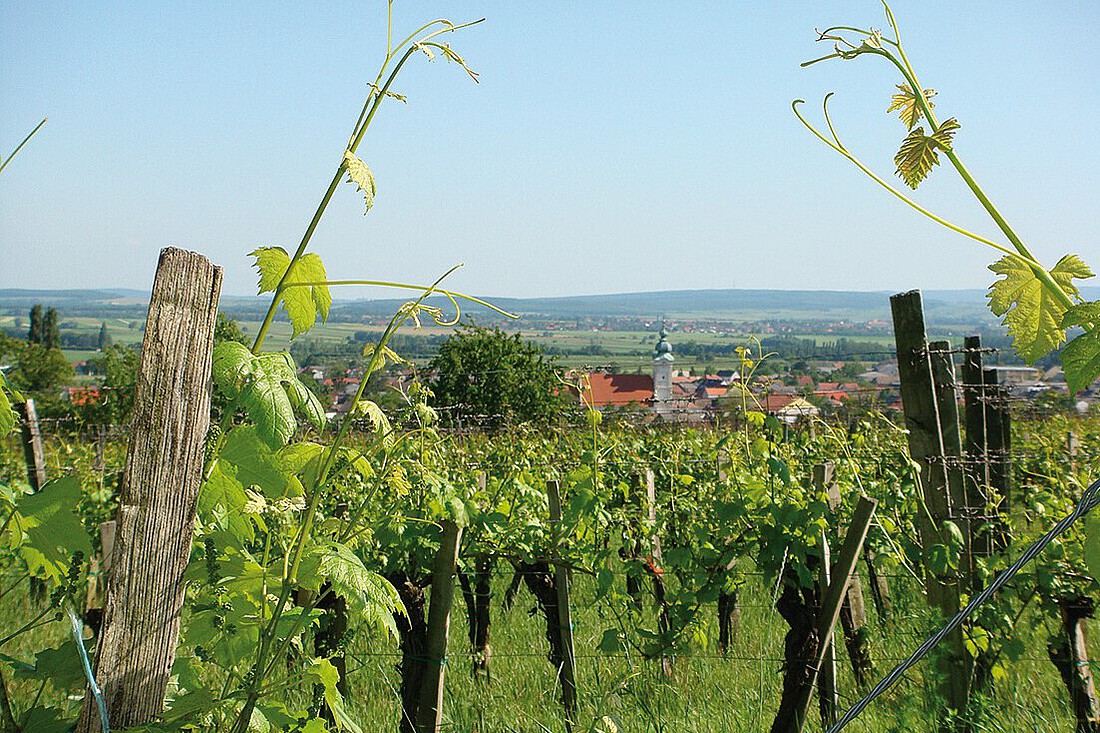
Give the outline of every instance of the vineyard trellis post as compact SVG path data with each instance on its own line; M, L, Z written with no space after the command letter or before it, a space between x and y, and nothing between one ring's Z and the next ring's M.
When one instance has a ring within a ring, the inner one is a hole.
M97 637L102 629L103 611L108 577L111 566L112 557L117 525L113 519L99 524L100 542L101 549L98 557L92 557L89 568L88 587L85 608L85 623L92 628Z
M647 467L645 471L646 499L646 516L653 533L651 539L650 558L647 566L652 576L655 596L658 609L658 629L661 634L668 634L671 627L668 605L663 577L663 559L659 534L656 530L657 518L657 501L655 481L655 475L652 469ZM673 658L662 650L660 660L662 673L669 677L672 673Z
M1007 512L1010 488L1011 473L1009 459L1011 447L1010 432L1011 426L1006 390L999 380L997 370L984 368L980 335L965 338L963 370L963 391L965 407L967 472L965 498L970 513L976 517L982 517L990 503L988 494L990 490L1000 498L989 521L981 523L988 528L979 536L971 536L971 549L975 554L987 555L1006 546L1007 534L1002 518Z
M837 670L836 645L830 641L827 645L822 641L822 662L818 672L818 696L823 724L827 726L835 721L839 704L839 695L837 687ZM839 493L834 504L834 493L836 489L834 478L834 467L831 462L813 466L812 483L814 490L828 495L830 511L835 512L839 504ZM822 529L821 534L821 555L819 569L819 598L824 599L828 592L832 573L832 556L826 531ZM824 640L827 630L819 627L818 632L819 639Z
M1076 473L1079 447L1079 440L1077 436L1073 431L1068 431L1066 437L1066 449L1071 473Z
M162 712L165 689L177 647L184 592L183 576L190 554L197 497L202 478L204 447L209 422L211 391L211 359L222 271L203 256L171 247L161 251L149 306L132 417L132 430L120 497L104 615L95 664L112 729L150 723ZM90 690L86 692L77 731L85 733L101 730L96 701Z
M558 621L561 631L562 663L558 672L567 731L571 730L576 721L577 707L576 663L573 627L570 599L571 575L570 570L560 557L560 545L562 537L562 516L560 486L558 480L547 480L546 485L554 551L555 571L555 588L557 596Z
M910 455L919 466L919 480L926 511L919 511L921 541L926 552L935 545L945 544L951 540L945 524L953 518L953 507L962 507L961 447L952 360L946 342L928 343L925 327L921 293L916 290L891 296L891 303L901 387L901 394ZM937 663L942 675L941 692L949 708L961 713L968 708L972 660L967 651L961 629L955 629L946 640L946 648ZM925 580L929 603L940 610L944 618L952 618L960 608L960 590L956 583L946 582L926 568ZM960 562L960 567L968 567L969 563Z
M857 686L862 687L870 683L873 670L873 666L868 647L866 609L862 580L856 573L851 579L848 590L844 597L840 617L845 645L852 667ZM815 466L813 480L815 486L826 492L830 511L835 516L841 506L842 499L832 463L825 463ZM867 554L866 547L864 553L865 558Z
M33 398L28 398L20 406L21 418L22 443L26 462L28 480L33 491L38 492L47 481L43 444L40 427L35 404Z
M772 728L773 732L800 733L804 725L812 696L827 649L831 645L843 602L852 578L857 572L858 561L877 505L876 500L861 496L854 511L836 563L832 566L831 581L822 601L817 626L819 633L814 658L808 661L807 675L788 714L782 708Z
M433 565L429 611L427 625L426 663L417 713L416 727L417 733L436 733L442 721L442 705L450 619L453 603L454 585L462 528L453 520L443 520L441 543Z

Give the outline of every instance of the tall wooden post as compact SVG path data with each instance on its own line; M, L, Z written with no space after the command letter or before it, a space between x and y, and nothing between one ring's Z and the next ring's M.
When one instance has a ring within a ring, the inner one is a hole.
M571 583L570 570L560 560L561 525L562 519L560 488L558 480L549 480L546 484L555 558L555 588L557 596L558 621L561 629L562 663L558 673L560 683L567 730L571 730L576 721L577 705L576 661L570 599L570 589Z
M919 478L928 512L920 512L921 539L925 548L946 542L948 537L941 527L952 515L952 505L961 506L962 482L958 464L961 452L951 361L944 343L929 344L925 330L921 293L916 290L891 297L903 405L910 454L920 467ZM941 690L949 707L956 711L965 711L969 702L969 685L972 662L965 647L960 628L947 637L945 652L938 661L944 681ZM960 592L956 583L947 582L926 570L926 586L930 604L938 608L945 619L953 616L960 608Z
M161 252L149 307L132 418L132 431L116 520L117 528L102 631L96 657L96 676L104 696L112 730L149 723L162 711L166 684L175 655L184 590L183 573L189 561L197 496L202 478L205 441L209 422L211 387L211 357L222 271L201 255L169 247ZM96 702L89 691L85 697L77 730L84 733L101 730Z
M28 480L33 491L38 492L47 481L43 443L35 404L33 399L29 398L20 406L22 440L26 463Z
M771 729L772 733L800 733L805 723L810 702L828 648L832 643L834 631L851 578L857 573L858 560L877 504L876 500L860 497L840 551L829 586L823 598L817 620L817 628L821 631L814 650L813 658L808 661L805 679L798 689L796 695L789 699L785 694Z
M462 528L451 520L444 520L440 548L436 556L433 571L427 630L427 658L417 715L416 727L417 733L436 733L442 721L442 705L450 619L453 603L455 574Z
M850 579L848 590L844 597L840 617L845 643L857 685L862 687L870 683L873 666L867 644L866 609L862 580L857 572ZM836 515L840 510L842 499L834 474L834 467L832 463L814 465L813 481L814 487L826 492L830 511L833 515L832 523L836 525Z

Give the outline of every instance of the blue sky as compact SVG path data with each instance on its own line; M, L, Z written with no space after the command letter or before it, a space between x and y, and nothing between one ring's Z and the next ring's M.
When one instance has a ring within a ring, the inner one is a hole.
M847 144L884 176L905 130L885 109L897 80L883 62L867 58L800 69L799 63L822 53L813 29L836 23L885 27L879 2L517 2L397 2L397 30L437 16L488 21L448 39L481 75L475 85L455 66L416 58L395 85L410 101L385 105L359 152L379 179L376 206L366 217L354 189L342 186L313 241L332 277L428 281L458 261L467 264L451 281L455 288L493 296L538 296L695 288L884 289L986 287L993 253L937 227L904 208L807 133L789 111L792 98L804 97L813 113L825 92L836 91L833 113ZM27 3L0 0L0 153L6 155L43 115L51 119L0 178L0 287L149 287L159 248L170 245L201 251L226 269L225 293L254 292L247 252L259 245L295 246L340 159L348 133L384 52L384 3ZM961 121L956 150L1032 248L1051 263L1069 250L1100 267L1096 230L1100 155L1096 142L1099 4L1092 2L898 2L894 4L911 58L925 85L938 89L937 112ZM941 167L916 195L930 207L985 234L995 232L952 171Z

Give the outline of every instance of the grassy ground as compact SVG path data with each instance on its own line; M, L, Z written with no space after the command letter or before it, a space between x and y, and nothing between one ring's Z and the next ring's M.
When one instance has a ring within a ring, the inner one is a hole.
M608 656L595 651L606 623L582 580L574 599L580 712L576 730L612 732L607 715L621 731L656 733L768 732L780 699L782 643L787 628L772 607L766 589L747 589L743 615L736 642L726 656L709 647L675 659L672 677L663 677L658 664L627 655ZM546 659L541 615L529 615L534 600L522 590L514 607L505 612L495 605L492 633L492 683L472 679L462 600L456 597L445 683L444 729L450 731L565 731L554 673ZM1049 732L1074 730L1065 689L1045 654L1045 629L1036 628L1024 659L1010 667L1008 678L999 684L978 731ZM350 664L354 706L366 728L380 731L395 725L399 714L396 644L373 638L354 644ZM937 707L927 693L932 686L926 661L846 729L856 733L886 733L934 730ZM931 621L913 581L895 583L896 621L885 631L869 608L876 672L880 676L919 644ZM859 699L844 650L838 650L839 686L842 710ZM715 611L710 608L703 627L706 639L717 639ZM815 702L806 731L822 731ZM507 579L499 576L494 590L500 590Z

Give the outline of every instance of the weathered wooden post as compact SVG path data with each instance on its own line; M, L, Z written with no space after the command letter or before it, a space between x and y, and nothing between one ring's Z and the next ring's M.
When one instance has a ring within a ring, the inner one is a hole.
M443 520L441 544L433 566L431 593L427 626L427 656L416 723L416 733L436 733L442 721L442 705L450 619L453 602L455 574L462 528L452 520Z
M860 497L833 570L831 580L822 602L816 625L820 631L812 659L808 660L805 676L795 696L789 698L785 695L771 729L772 733L800 733L804 726L813 692L828 649L832 643L836 624L852 577L856 574L859 557L877 504L876 500Z
M926 548L947 542L948 537L943 525L952 515L952 506L962 506L963 487L959 467L961 455L957 403L954 397L953 366L945 343L929 344L925 330L921 293L916 290L891 296L891 302L905 420L910 456L920 465L919 478L928 512L920 512L922 545ZM946 638L946 651L937 661L944 680L941 691L949 707L958 712L966 710L969 700L971 663L960 628ZM941 611L945 619L953 616L960 608L960 591L956 583L947 583L926 569L926 585L930 603Z
M866 609L861 578L858 573L853 575L843 601L840 618L845 643L857 685L862 687L870 683L873 666L867 646ZM834 466L830 462L814 466L813 482L815 487L826 492L830 511L835 516L841 507L842 499L834 474Z
M659 534L654 530L651 540L651 554L647 566L653 579L655 599L658 607L658 629L663 634L667 634L671 627L669 613L669 608L666 598L666 591L663 578L663 559ZM647 518L651 527L655 527L657 519L657 502L654 471L647 467L645 472L646 492ZM667 676L672 674L673 659L669 654L661 653L661 670Z
M183 577L191 547L196 501L202 478L205 441L209 423L211 388L211 357L222 271L203 256L173 248L162 249L151 296L132 416L132 432L122 484L102 632L96 655L96 676L103 693L112 730L149 723L162 711L165 688L176 651L184 590ZM81 733L101 730L96 701L89 690L86 694L77 729Z
M561 508L560 485L557 480L548 480L546 484L554 550L555 554L555 588L557 596L558 621L561 631L562 663L558 672L567 731L571 730L576 721L577 707L576 661L570 599L571 576L569 568L561 562L560 552L562 512Z
M47 481L43 443L35 404L33 398L28 398L19 408L22 420L21 425L22 441L26 463L28 480L33 491L38 492Z

